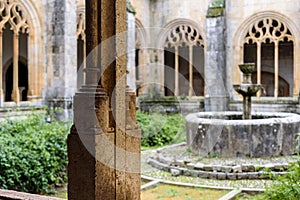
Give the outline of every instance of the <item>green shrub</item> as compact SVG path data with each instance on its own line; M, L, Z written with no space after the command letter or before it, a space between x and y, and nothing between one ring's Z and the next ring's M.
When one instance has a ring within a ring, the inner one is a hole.
M1 188L33 193L50 193L55 187L62 186L67 180L66 168L67 166L67 151L66 138L70 127L70 123L57 122L49 123L44 122L42 115L32 115L24 120L10 120L0 125L0 186Z
M151 114L141 111L137 111L137 122L139 126L142 131L142 146L146 147L161 146L172 143L184 141L185 139L185 121L183 115L179 114L165 115L158 113L151 113Z
M271 200L296 200L300 199L300 159L299 161L293 164L290 169L286 176L280 176L273 178L276 183L266 188L266 190L264 194L253 198L253 199L260 200L266 200L264 199Z

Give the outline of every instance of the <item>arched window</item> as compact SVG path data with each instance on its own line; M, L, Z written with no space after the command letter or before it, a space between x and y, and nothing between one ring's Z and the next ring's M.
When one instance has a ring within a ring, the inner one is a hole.
M142 94L145 89L145 80L146 80L145 76L146 72L145 69L147 61L147 52L145 47L147 38L146 31L140 20L136 19L135 20L135 65L136 91L136 95L139 96Z
M168 96L198 96L204 96L204 43L202 37L197 29L189 25L182 24L178 25L170 31L165 41L164 52L164 60L165 68L164 77L165 95Z
M252 76L252 82L263 85L263 92L258 94L258 96L283 97L293 96L294 74L294 38L287 26L282 22L280 20L269 17L261 20L257 21L252 25L244 38L244 62L252 62L256 63L256 72Z
M4 1L0 0L0 17L1 15L0 24L0 79L1 100L5 99L7 101L13 101L17 103L23 100L27 100L28 86L28 69L27 67L29 26L25 13L21 5L16 1ZM20 57L25 58L26 62L19 62ZM8 67L6 69L4 72L4 65Z

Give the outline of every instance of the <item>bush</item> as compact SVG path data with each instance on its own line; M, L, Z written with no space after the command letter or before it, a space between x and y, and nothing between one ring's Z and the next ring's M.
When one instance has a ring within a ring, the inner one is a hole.
M253 198L253 199L260 200L266 200L264 199L273 200L296 200L300 199L300 159L299 161L293 164L290 169L286 176L281 176L275 177L274 181L276 181L276 183L266 188L266 190L264 194Z
M55 187L62 186L67 180L66 168L67 166L67 150L66 139L71 124L59 122L48 123L44 122L42 115L33 115L24 120L10 120L1 124L0 129L0 187L3 189L8 189L26 192L43 194L52 192Z
M142 131L142 146L146 147L161 146L166 145L171 143L180 142L185 140L185 123L184 116L180 114L164 115L157 113L153 113L149 114L145 112L139 111L137 113L137 122L139 126Z

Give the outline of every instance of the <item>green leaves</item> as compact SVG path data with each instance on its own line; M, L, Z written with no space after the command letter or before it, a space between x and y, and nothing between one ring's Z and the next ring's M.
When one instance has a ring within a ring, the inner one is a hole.
M137 121L142 132L142 146L147 147L158 146L162 146L174 142L178 142L182 140L185 136L185 123L183 115L178 114L168 115L163 115L159 113L153 113L149 114L145 112L139 111L137 113Z
M66 139L71 124L69 123L54 122L50 124L43 121L43 115L31 115L26 117L28 119L10 121L0 124L0 187L3 189L8 189L34 193L50 193L56 187L63 185L67 179L66 171L67 161L67 150Z

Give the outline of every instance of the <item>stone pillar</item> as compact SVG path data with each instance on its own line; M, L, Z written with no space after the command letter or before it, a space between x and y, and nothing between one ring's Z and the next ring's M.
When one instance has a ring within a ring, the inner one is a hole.
M13 85L12 96L12 100L18 105L20 101L20 96L18 84L19 82L19 71L18 67L19 49L19 34L16 32L14 32L13 39Z
M132 90L135 91L136 91L136 72L135 53L135 46L136 42L135 33L135 17L133 12L128 11L127 14L127 83ZM127 2L130 6L130 2L128 0Z
M76 75L77 69L76 67L77 57L76 20L76 2L67 0L48 0L46 3L46 10L47 20L46 35L47 43L46 48L47 58L46 62L47 70L47 85L45 89L45 100L49 107L53 108L58 120L72 119L73 115L72 108L72 102L76 87Z
M75 94L74 101L74 124L72 128L71 133L68 137L68 199L75 200L89 199L90 200L114 200L112 199L125 200L140 199L140 132L136 125L135 114L135 95L126 86L126 0L86 0L86 22L87 60L86 71L87 83Z
M4 106L3 105L4 100L3 85L3 34L1 26L0 28L0 107Z
M224 111L228 110L228 98L229 100L228 92L226 86L226 63L225 56L226 58L225 49L225 37L224 33L225 25L225 19L224 15L225 9L225 1L214 0L209 6L206 21L207 36L206 39L206 52L205 61L206 59L205 70L205 109L207 111Z

